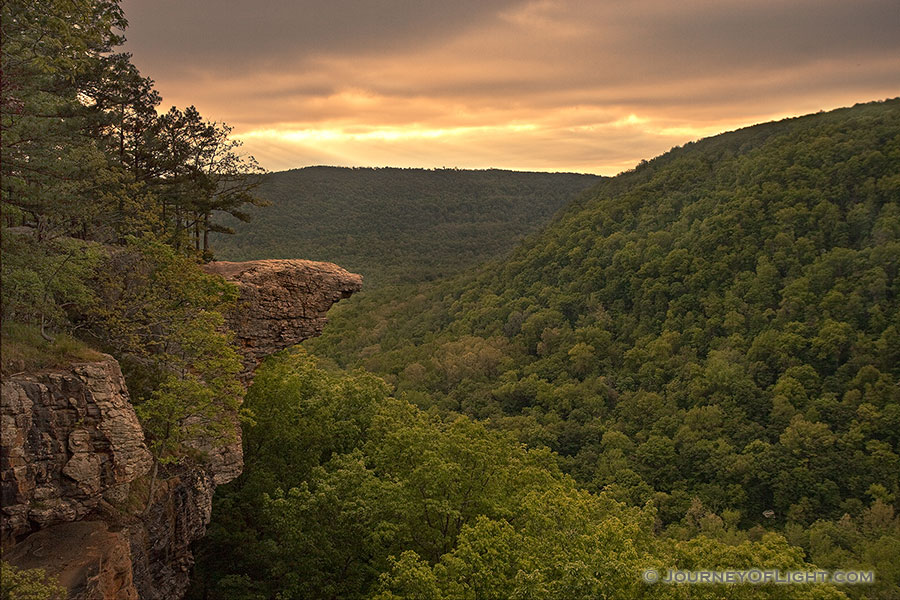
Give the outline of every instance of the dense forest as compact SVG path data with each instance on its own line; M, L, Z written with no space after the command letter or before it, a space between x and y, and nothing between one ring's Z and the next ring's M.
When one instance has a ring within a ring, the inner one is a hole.
M728 597L818 597L895 598L900 591L900 520L896 515L900 470L900 169L900 99L757 126L686 145L591 188L506 258L440 282L384 288L337 307L323 337L305 343L307 352L274 359L249 392L248 406L262 418L246 432L246 475L221 490L198 570L197 598L430 598L723 597L721 588L641 586L638 565L800 565L802 560L825 569L860 568L877 572L877 585L845 588L748 586L728 590Z
M601 598L720 599L723 586L695 586L688 596L683 586L646 584L641 578L645 569L690 568L750 568L798 570L813 569L802 549L790 544L785 537L762 528L741 530L737 512L725 511L719 516L695 501L673 530L660 534L660 517L653 503L631 507L607 493L593 494L560 470L558 458L546 447L528 449L510 435L467 417L422 410L400 398L391 397L385 381L367 373L330 372L302 350L271 358L258 373L245 402L256 416L256 426L245 428L245 472L238 480L217 490L212 524L198 551L195 588L188 597L239 600L286 598L460 599L467 598L539 598L544 599ZM751 585L728 588L728 598L764 599L835 599L848 597L830 585ZM895 526L883 505L864 510L866 532L881 532ZM871 597L890 598L894 588L865 586ZM884 552L879 567L891 568L891 554Z
M386 283L419 282L453 274L511 250L524 235L538 231L567 201L600 178L589 175L557 173L529 173L494 170L477 171L452 169L428 170L423 169L310 167L265 175L255 193L270 205L247 211L253 221L245 223L227 215L220 221L236 235L217 234L213 239L213 248L220 259L228 260L299 257L336 263L365 277L367 291Z

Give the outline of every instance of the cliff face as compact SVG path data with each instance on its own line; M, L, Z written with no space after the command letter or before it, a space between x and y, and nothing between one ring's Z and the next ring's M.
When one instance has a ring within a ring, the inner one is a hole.
M69 592L69 598L89 600L139 600L132 571L132 558L126 531L112 531L104 521L77 521L48 527L30 535L23 541L4 553L4 560L22 568L41 568L52 574Z
M133 579L127 530L113 530L97 516L105 509L130 497L132 485L151 469L152 460L117 362L110 356L100 362L76 364L69 367L13 377L2 382L0 434L0 475L2 483L2 519L0 525L5 560L24 568L42 567L55 576L70 590L70 598L138 599Z
M15 537L56 524L80 520L96 509L103 497L112 498L127 496L131 482L151 470L152 458L144 443L142 431L130 401L118 363L111 356L102 361L73 365L68 368L16 377L2 382L2 401L0 405L0 420L3 519L0 523L3 545L8 545Z
M185 465L168 474L158 482L150 507L137 519L132 519L127 527L134 581L139 597L143 600L165 600L181 598L189 586L189 577L193 562L191 544L204 535L211 516L212 500L215 487L209 465Z
M12 377L2 382L0 469L2 485L2 542L5 560L24 568L44 567L70 590L70 598L159 600L181 598L188 587L193 558L189 546L203 535L210 518L214 488L237 477L243 468L239 426L231 442L217 445L198 439L194 445L208 457L204 464L187 464L161 471L148 507L148 482L152 461L116 360L109 356L101 361ZM321 333L329 306L361 288L361 278L332 264L297 260L275 260L241 263L213 262L203 268L239 285L239 307L225 318L244 354L246 382L257 365L267 355Z

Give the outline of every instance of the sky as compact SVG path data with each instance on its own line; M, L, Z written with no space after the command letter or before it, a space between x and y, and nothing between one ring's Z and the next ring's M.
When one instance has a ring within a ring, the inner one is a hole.
M162 107L195 105L207 119L227 123L265 169L280 170L311 165L485 168L587 172L611 176L686 142L747 125L900 95L900 5L897 0L308 0L122 0L129 23L126 47L143 74L154 79L163 99Z

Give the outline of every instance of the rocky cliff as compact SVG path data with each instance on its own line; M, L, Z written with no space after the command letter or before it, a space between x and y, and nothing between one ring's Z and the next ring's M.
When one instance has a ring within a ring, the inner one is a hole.
M110 501L121 502L130 495L132 484L150 470L152 461L117 362L109 356L100 361L72 365L66 368L16 376L2 382L0 393L0 479L2 486L2 518L0 525L5 560L24 568L43 567L71 591L72 597L138 599L132 572L127 531L113 531L96 517Z
M240 294L237 309L226 318L241 347L248 372L252 371L264 357L309 338L320 335L326 321L326 312L336 302L362 289L362 277L348 272L334 264L301 260L259 260L242 262L213 261L203 267L206 272L219 275L239 286Z
M127 496L131 482L150 471L152 461L117 362L108 355L103 361L73 365L68 368L18 376L2 382L2 401L0 405L0 423L3 519L0 523L3 545L7 546L17 537L52 525L79 520L95 510L104 497Z
M242 470L242 457L239 427L231 443L214 446L201 439L195 444L206 456L206 461L161 469L149 506L151 458L116 360L108 356L100 361L11 377L2 382L0 468L2 519L0 526L5 560L24 568L44 567L70 590L70 598L148 600L181 598L187 588L193 559L189 546L204 534L210 517L212 496L216 486L236 478ZM225 318L244 354L246 382L263 357L320 333L331 305L361 288L362 278L332 264L297 260L275 260L240 263L213 262L203 268L239 285L239 306Z

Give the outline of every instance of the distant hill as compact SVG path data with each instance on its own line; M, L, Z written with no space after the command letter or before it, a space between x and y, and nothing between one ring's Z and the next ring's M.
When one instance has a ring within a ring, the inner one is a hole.
M594 175L480 170L311 167L269 174L257 192L272 205L252 210L252 222L242 223L230 218L222 223L235 228L236 235L216 235L212 247L218 259L300 258L335 262L365 277L367 290L380 283L417 282L438 278L503 254L524 236L543 227L559 208L574 198L581 191L603 179Z
M505 258L453 279L408 290L386 290L347 303L333 316L326 334L305 347L348 368L363 367L384 377L415 402L490 419L531 445L546 445L564 456L563 465L590 490L615 490L619 498L639 505L653 499L664 522L679 521L697 497L705 505L739 512L747 528L761 523L769 509L784 526L807 527L817 519L860 518L882 489L900 490L900 226L900 99L751 127L687 145L595 186Z
M217 492L207 563L209 581L244 582L256 597L272 597L283 581L260 573L303 573L302 582L329 592L292 592L291 597L420 598L498 597L609 598L681 598L676 586L644 586L621 558L639 556L640 549L697 549L691 556L642 557L638 563L723 568L716 554L745 565L783 565L773 551L808 561L811 569L873 571L875 582L833 592L822 586L693 586L689 597L900 599L900 196L900 99L751 127L686 145L591 187L507 255L440 281L380 288L338 304L322 337L302 344L337 381L331 384L273 361L263 368L297 384L280 384L263 370L247 401L261 423L247 434L246 469L232 491ZM484 420L497 439L517 439L579 491L577 502L523 461L511 463L481 436L453 434L453 446L415 424L417 413L451 433L471 422L458 413ZM655 536L638 537L637 528L605 507L583 512L592 498L620 500ZM321 456L315 475L258 510L261 489L280 487ZM462 527L460 535L434 553L417 540L430 530L409 519L423 519L434 530ZM379 392L359 367L384 378L401 404L395 408ZM398 593L369 594L377 572L380 583L393 581ZM556 559L554 545L597 553ZM507 501L525 496L537 519ZM750 556L754 541L768 549L764 559ZM335 593L336 587L357 584L358 593ZM411 530L414 541L387 545ZM584 537L599 522L602 535ZM538 541L511 534L529 531Z

